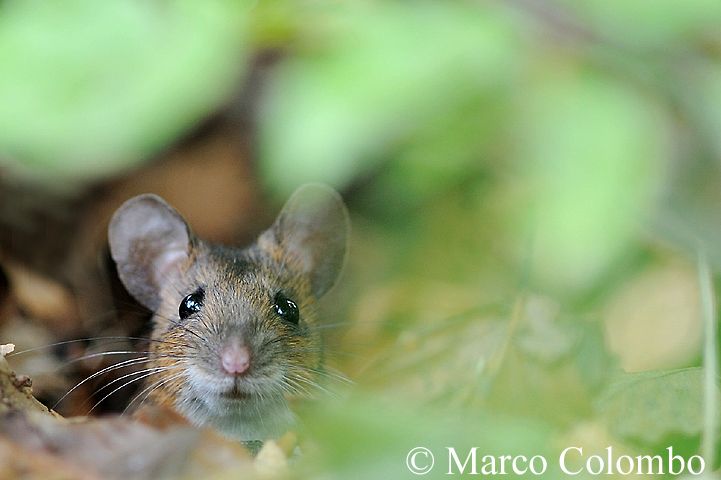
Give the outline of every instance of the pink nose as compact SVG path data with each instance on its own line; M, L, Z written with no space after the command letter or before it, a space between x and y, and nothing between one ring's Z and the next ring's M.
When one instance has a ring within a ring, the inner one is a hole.
M221 354L221 360L222 366L226 373L233 375L239 375L246 371L250 365L250 354L248 348L235 343L225 347Z

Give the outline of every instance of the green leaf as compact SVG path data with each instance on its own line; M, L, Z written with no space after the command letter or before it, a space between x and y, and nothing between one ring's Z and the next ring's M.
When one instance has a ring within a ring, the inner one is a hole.
M0 162L14 171L53 183L90 180L124 170L149 157L220 104L227 97L244 66L245 51L240 41L243 30L244 10L227 0L154 2L131 1L119 2L97 2L90 0L73 0L60 3L36 1L3 2L0 20L0 105Z
M451 411L424 408L418 405L410 406L407 398L382 399L377 395L356 395L352 398L345 399L341 402L327 402L317 405L303 415L303 421L314 442L320 447L316 454L306 458L304 468L319 469L332 478L413 478L405 464L406 456L411 449L421 446L430 449L434 455L436 464L432 472L423 478L448 478L448 447L455 447L462 461L471 447L477 447L478 459L484 455L544 455L552 459L551 436L553 432L548 426L528 419L490 414L481 410ZM552 461L548 468L553 469Z
M690 368L676 371L660 371L626 374L610 386L598 402L599 409L612 432L622 438L627 438L651 444L658 442L670 435L679 434L688 436L697 435L701 432L703 421L703 372L701 368Z
M444 155L467 151L483 133L482 120L478 120L484 102L477 102L479 92L496 93L508 85L508 78L517 66L517 39L505 18L497 10L447 2L416 2L348 3L333 6L327 14L333 20L320 44L324 48L309 48L280 66L270 90L261 124L262 158L261 170L268 184L281 193L289 193L297 184L320 180L340 187L377 165L380 160L403 145L409 145L416 163L421 164L431 156L436 164L444 164ZM469 102L475 106L470 122L466 117L460 131L456 130ZM432 138L428 144L441 156L422 154L423 140L430 134ZM455 145L453 139L458 138L462 144Z
M716 31L721 20L721 3L714 0L679 1L675 0L636 0L632 1L616 0L587 0L583 2L565 1L567 5L581 14L588 23L616 41L619 39L631 48L641 45L652 46L662 46L664 54L668 53L669 43L674 44L707 32L712 33Z
M520 180L530 183L533 194L523 213L527 213L533 244L533 278L545 289L576 293L591 287L613 262L618 261L628 249L650 211L663 182L668 153L667 144L668 126L661 110L651 101L629 87L597 73L571 68L562 73L548 71L527 86L518 124Z

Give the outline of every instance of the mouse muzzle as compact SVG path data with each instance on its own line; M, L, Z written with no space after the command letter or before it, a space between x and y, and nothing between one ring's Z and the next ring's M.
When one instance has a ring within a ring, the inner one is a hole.
M249 370L251 363L251 356L248 347L237 340L234 340L222 348L220 355L220 362L224 373L228 375L236 376L244 374Z

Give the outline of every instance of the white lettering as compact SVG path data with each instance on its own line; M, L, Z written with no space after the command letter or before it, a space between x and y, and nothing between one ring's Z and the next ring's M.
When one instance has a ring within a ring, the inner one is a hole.
M581 455L583 455L583 449L578 447L569 447L564 449L561 454L559 458L559 464L561 469L565 474L570 475L576 475L580 474L582 470L575 471L571 471L567 469L566 464L566 456L569 451L573 450L577 451Z
M593 475L600 475L603 471L604 465L604 461L600 456L596 455L592 455L587 459L586 464L586 471ZM596 462L598 466L597 470L592 469L592 462Z
M659 455L653 456L645 455L636 457L637 459L637 468L636 473L640 475L645 474L664 474L663 463L663 458ZM654 462L657 464L654 467ZM643 466L645 461L645 467Z
M705 467L705 461L702 457L698 455L694 455L689 458L687 462L687 468L688 472L692 475L700 475L704 473ZM698 464L698 469L691 467L695 459Z
M450 475L454 474L451 461L452 459L458 469L458 473L464 474L469 461L471 462L471 469L469 474L473 475L477 475L476 465L476 455L477 447L473 447L470 451L462 465L454 447L447 447L449 452L448 465L448 470L447 474Z
M680 456L673 454L673 447L667 447L668 455L668 461L669 473L673 475L678 475L684 472L685 467L685 463L684 459ZM677 461L680 463L680 466L677 472L674 470L674 466Z
M496 464L496 457L489 455L484 455L481 460L482 463L481 472L484 475L497 475Z
M530 463L530 469L533 474L537 475L541 475L545 473L548 467L546 459L542 456L536 455L531 458ZM540 461L541 467L539 470L536 464L537 461Z

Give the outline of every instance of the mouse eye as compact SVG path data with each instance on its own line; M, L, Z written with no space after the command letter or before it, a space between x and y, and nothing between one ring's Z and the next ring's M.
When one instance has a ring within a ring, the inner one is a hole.
M281 317L285 321L294 324L298 324L299 320L299 310L296 303L279 293L275 296L273 308L276 314Z
M186 296L181 302L179 308L179 315L181 319L185 319L194 314L200 311L203 305L204 293L202 289L200 289L195 292L191 294Z

